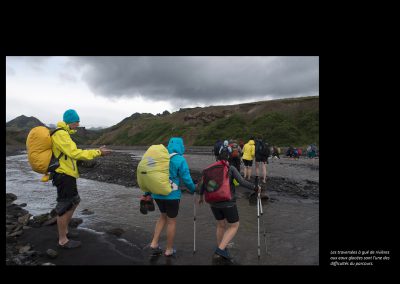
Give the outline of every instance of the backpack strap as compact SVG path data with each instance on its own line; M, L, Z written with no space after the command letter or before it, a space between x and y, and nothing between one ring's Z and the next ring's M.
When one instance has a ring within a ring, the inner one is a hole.
M170 182L172 191L180 189L179 188L179 186L172 181L170 177L169 182ZM170 158L171 160L172 158L173 157L178 155L178 153L174 153L176 152L169 154Z
M180 154L173 152L175 153L171 153L169 154L170 160L174 157L179 155Z
M218 161L223 165L229 169L230 166L227 161L223 160Z
M169 153L170 159L175 156L179 154L177 153L171 153L170 155Z
M51 130L50 136L51 136L57 132L57 131L62 130L66 131L66 130L62 128L58 128L56 129L52 131ZM62 157L64 153L61 152L59 156L57 157L57 161L58 160Z
M50 136L51 136L55 133L60 130L62 130L66 131L66 130L62 128L58 128L56 129L52 131L51 130Z

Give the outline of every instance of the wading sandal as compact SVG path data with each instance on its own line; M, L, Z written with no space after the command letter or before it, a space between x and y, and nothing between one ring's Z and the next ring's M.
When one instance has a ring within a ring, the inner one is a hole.
M68 249L77 248L81 246L81 242L79 241L69 240L68 242L63 245L58 244L58 247L65 249Z
M160 256L162 254L162 250L161 247L154 248L150 247L151 249L151 256Z
M176 256L176 249L173 249L171 254L167 254L166 252L163 254L167 257Z

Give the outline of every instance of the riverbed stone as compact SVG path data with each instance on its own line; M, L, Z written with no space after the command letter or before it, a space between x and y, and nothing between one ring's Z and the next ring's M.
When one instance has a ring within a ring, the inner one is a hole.
M83 221L81 218L72 218L69 224L69 227L74 228L78 227Z
M46 251L46 255L50 258L53 259L57 257L58 256L58 252L54 251L56 250L51 249L47 249Z

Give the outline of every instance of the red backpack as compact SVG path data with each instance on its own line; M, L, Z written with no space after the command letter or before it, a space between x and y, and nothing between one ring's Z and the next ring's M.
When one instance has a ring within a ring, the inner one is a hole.
M229 146L231 147L232 151L231 157L233 158L238 157L239 157L239 150L238 146L239 147L237 143L231 143Z
M230 189L229 178L229 173L228 175L229 167L229 163L223 160L220 160L210 165L205 169L203 171L202 181L203 183L205 197L205 201L209 203L212 202L229 201L232 197Z

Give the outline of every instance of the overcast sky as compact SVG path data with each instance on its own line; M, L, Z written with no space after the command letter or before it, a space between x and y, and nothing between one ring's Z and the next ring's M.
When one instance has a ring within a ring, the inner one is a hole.
M212 57L162 57L156 56L140 57L6 57L6 122L20 115L33 116L47 124L55 124L62 119L64 111L71 108L77 111L81 120L81 126L92 127L106 127L114 125L136 112L161 113L165 110L173 112L182 107L237 104L265 100L304 96L319 96L319 57L241 57L216 56Z

